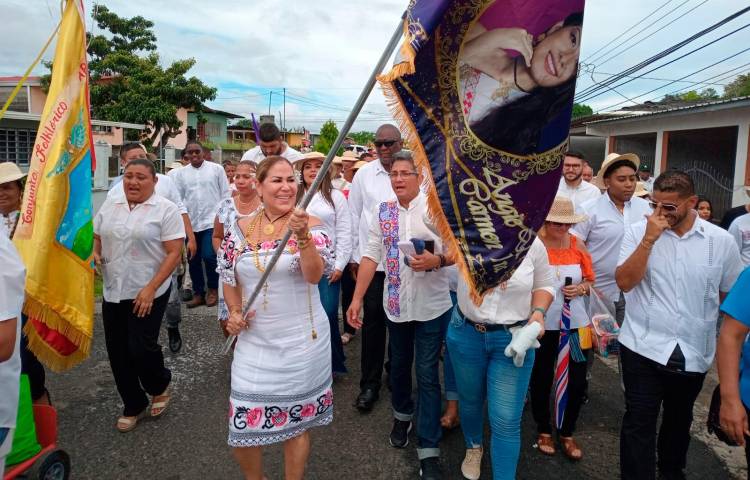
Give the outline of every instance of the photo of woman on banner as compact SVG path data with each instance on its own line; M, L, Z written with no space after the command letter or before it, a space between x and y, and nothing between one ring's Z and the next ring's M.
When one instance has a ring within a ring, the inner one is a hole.
M508 25L507 19L497 19L498 15L507 17L507 11L492 5L469 29L463 41L458 64L458 86L465 120L476 137L494 148L521 155L538 152L542 142L549 146L561 143L566 137L567 129L559 129L559 135L545 130L562 113L568 113L574 93L581 39L582 11L567 12L558 11L559 18L545 19L547 24L535 29L524 25L517 16L518 26L492 28L496 25ZM542 31L535 35L534 30Z

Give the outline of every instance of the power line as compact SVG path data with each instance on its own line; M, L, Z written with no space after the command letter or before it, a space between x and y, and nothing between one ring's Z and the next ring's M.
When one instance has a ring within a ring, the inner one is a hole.
M705 0L694 7L690 9L653 32L624 49L604 60L598 65L601 66L605 64L646 40L667 27L685 16L709 1L710 0Z
M621 42L605 52L595 58L590 60L591 63L595 63L599 60L626 43L638 35L663 19L681 7L689 2L691 0L684 0L684 1L671 10L666 13L633 34Z
M592 68L590 69L587 67L595 67L592 65L587 64L585 65L581 65L581 68L592 75L603 75L609 77L613 77L620 74L616 73L596 71ZM646 80L664 81L666 82L676 80L671 78L654 77L640 76L629 76L629 75L622 78L636 78ZM698 82L708 85L723 86L724 84L715 81L713 82ZM593 81L595 84L600 82ZM692 82L685 82L688 83L694 83Z
M686 78L706 70L710 68L740 55L745 52L750 51L750 46L736 53L725 58L693 72L680 78L679 80L673 81L644 93L634 97L628 101L633 101L633 100L644 96L659 90ZM627 101L622 102L609 106L608 109L616 107L625 103L627 103Z
M606 48L627 33L654 14L674 0L667 0L667 1L650 13L645 16L635 24L625 30L616 37L602 47L591 54L581 62L585 62L593 56L600 52L602 50Z
M577 96L576 101L581 102L600 95L596 93L607 86L612 85L626 76L636 72L678 50L684 46L720 27L750 10L749 6L728 17L657 54L643 61L636 65L625 70L618 75L602 83L584 90ZM749 23L743 26L679 57L646 72L641 75L646 75L711 45L749 26ZM617 85L618 87L631 82L640 77L630 79Z

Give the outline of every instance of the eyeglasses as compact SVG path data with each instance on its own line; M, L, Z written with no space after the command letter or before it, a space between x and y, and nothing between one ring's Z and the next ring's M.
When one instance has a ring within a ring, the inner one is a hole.
M656 210L660 205L663 210L669 212L673 212L677 211L680 206L685 203L688 199L678 204L662 203L655 202L653 201L649 201L649 205L652 210Z
M415 172L391 172L388 174L391 179L396 179L401 178L408 179L408 177L412 176L416 176L419 174Z
M190 150L186 150L185 153L188 154L198 154L202 153L202 150L200 149L192 149Z
M380 148L384 146L388 148L389 148L394 145L397 141L398 140L387 140L379 141L377 140L373 142L376 148Z

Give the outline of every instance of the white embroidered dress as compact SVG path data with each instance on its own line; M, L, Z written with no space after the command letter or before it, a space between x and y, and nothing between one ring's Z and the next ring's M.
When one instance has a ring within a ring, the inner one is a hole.
M235 349L231 372L231 383L228 445L235 447L259 446L281 442L299 435L309 428L329 424L333 417L332 378L329 322L320 300L317 286L306 282L302 276L299 253L296 242L291 239L268 279L267 293L261 291L253 306L256 313L248 329L240 333ZM223 282L229 285L240 284L244 298L248 298L262 274L256 267L254 249L258 248L258 261L262 265L270 259L276 246L274 241L250 247L245 244L243 235L236 223L228 231L218 255L218 271ZM324 259L326 274L330 272L334 259L329 238L319 226L311 229L314 244ZM318 335L314 340L312 333L313 326Z

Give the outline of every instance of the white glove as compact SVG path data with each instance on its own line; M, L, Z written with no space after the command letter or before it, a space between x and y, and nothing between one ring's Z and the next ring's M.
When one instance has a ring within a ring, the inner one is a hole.
M510 329L512 336L512 340L506 348L504 352L506 357L513 357L513 362L516 367L521 367L524 362L527 350L539 348L540 344L537 339L538 336L541 331L541 325L536 321L527 323L524 327L514 327Z

